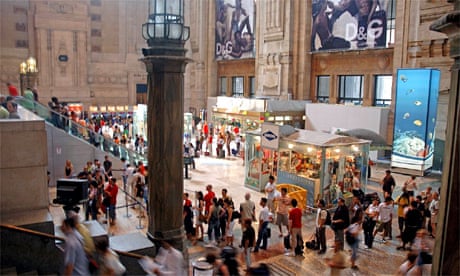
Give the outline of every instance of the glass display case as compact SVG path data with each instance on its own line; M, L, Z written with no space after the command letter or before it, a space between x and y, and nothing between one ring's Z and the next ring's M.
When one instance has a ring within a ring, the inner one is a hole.
M278 152L274 150L265 149L261 147L261 141L260 132L246 132L245 151L245 186L258 191L263 191L270 175L277 176L278 164Z

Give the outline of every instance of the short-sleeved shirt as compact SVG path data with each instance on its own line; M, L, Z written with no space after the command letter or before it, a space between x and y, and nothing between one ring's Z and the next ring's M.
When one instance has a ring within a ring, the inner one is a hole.
M252 214L253 216L255 208L255 204L253 201L249 200L246 200L240 204L240 211L242 219L243 220L247 218L253 219L252 218Z
M301 228L302 226L301 222L302 214L302 210L299 208L298 207L291 209L289 212L289 220L293 221L292 222L291 227L294 228Z
M244 247L245 245L245 241L248 240L249 242L249 246L247 247L252 247L254 246L255 238L255 231L253 227L251 226L252 227L247 227L243 232L242 239L242 243Z
M73 270L72 275L88 275L90 274L88 269L89 265L88 264L88 260L84 251L82 239L83 239L74 229L74 232L66 236L64 263L66 265L73 265Z
M392 217L391 218L392 211L393 213L393 208L392 204L386 205L388 204L382 203L380 203L379 208L379 215L380 219L382 222L386 222L390 221Z
M383 191L390 192L392 191L392 186L393 188L396 184L394 180L393 176L389 175L387 176L385 176L383 180L383 185L382 187Z
M209 191L204 197L205 205L205 211L208 212L209 212L210 207L212 204L212 200L215 196L215 193L213 191Z
M259 214L259 221L266 222L270 220L269 218L270 216L269 211L267 206L266 206L262 208Z
M316 223L316 227L320 227L319 220L319 219L324 220L326 220L327 216L327 211L323 209L318 208L317 212Z
M409 201L408 198L404 197L405 196L400 196L396 201L398 205L398 217L403 217L405 216L404 212L404 208L408 206L409 205Z
M274 189L270 192L267 192L267 199L272 200L275 198L276 188L276 187L275 183L272 183L268 182L265 187L265 189L270 188Z

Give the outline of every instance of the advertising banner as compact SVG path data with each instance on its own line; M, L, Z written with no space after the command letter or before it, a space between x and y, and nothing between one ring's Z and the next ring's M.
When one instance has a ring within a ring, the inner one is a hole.
M440 78L440 71L433 69L398 69L397 75L394 128L392 158L391 166L424 172L432 167L433 159L434 141Z
M216 32L215 51L216 60L226 60L246 58L254 58L254 22L254 0L216 0L216 21L215 28Z
M312 22L311 51L350 50L367 48L386 47L387 19L387 8L380 3L385 1L365 0L312 0Z

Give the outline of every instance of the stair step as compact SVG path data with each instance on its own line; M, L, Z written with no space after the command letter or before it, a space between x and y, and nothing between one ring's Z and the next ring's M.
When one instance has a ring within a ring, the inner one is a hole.
M6 268L2 268L0 271L0 275L5 276L15 276L17 275L16 268L14 267L8 267Z
M19 274L16 275L39 275L37 271L26 271L28 272L23 272Z

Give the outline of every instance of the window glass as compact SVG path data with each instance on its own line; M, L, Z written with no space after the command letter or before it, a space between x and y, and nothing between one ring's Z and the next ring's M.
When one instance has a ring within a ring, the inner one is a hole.
M388 106L391 104L392 98L392 76L390 75L378 75L376 76L375 77L374 102L373 106Z
M232 80L232 96L235 97L243 97L244 93L243 94L244 88L243 90L244 84L244 78L242 77L233 77Z
M362 104L363 86L363 76L339 76L339 103L352 103L356 105Z
M317 79L317 101L321 103L328 103L329 101L329 94L330 80L330 76L318 76Z
M226 96L227 92L227 78L225 77L221 77L220 80L220 87L219 91L221 96Z

